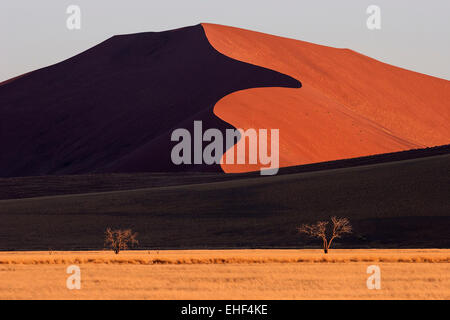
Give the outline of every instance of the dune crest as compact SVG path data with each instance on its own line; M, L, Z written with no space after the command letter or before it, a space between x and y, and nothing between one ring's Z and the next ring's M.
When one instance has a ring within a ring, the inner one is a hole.
M214 113L223 120L238 128L280 128L280 167L355 157L446 144L450 142L450 81L445 80L410 71L386 64L347 49L338 49L237 28L211 24L202 24L211 45L220 52L232 58L281 72L301 81L301 90L286 88L259 88L240 91L226 96L215 105ZM221 164L224 172L241 172L258 170L260 165Z
M171 150L176 143L171 140L171 133L180 127L191 131L195 121L202 121L204 131L210 128L218 129L222 133L233 127L213 114L213 108L217 101L232 92L257 87L288 87L297 88L301 85L296 79L278 72L232 59L216 51L209 43L201 25L197 25L174 30L114 36L88 50L57 64L34 71L6 82L0 85L0 177L118 172L151 172L222 171L219 164L174 164L171 158Z

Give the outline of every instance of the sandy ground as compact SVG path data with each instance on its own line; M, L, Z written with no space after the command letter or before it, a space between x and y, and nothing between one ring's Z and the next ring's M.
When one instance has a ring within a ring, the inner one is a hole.
M326 256L318 250L185 250L179 251L128 251L115 255L109 252L0 252L0 299L6 299L450 299L450 250L333 250ZM65 281L70 275L65 272L70 264L79 265L81 272L81 290L68 290ZM368 290L366 283L368 277L367 270L368 265L378 265L381 271L381 290Z
M431 146L447 144L449 140L450 123L443 115L448 115L448 103L450 96L450 82L386 64L350 50L339 49L232 27L203 23L203 27L209 41L214 48L225 55L238 60L280 72L299 80L303 84L301 89L272 87L268 88L252 88L231 93L220 100L214 107L214 114L236 128L248 129L279 128L280 163L282 167L412 149L421 146ZM262 163L253 165L248 161L243 164L228 164L222 160L221 167L226 172L258 171ZM238 144L244 144L245 140L241 139Z

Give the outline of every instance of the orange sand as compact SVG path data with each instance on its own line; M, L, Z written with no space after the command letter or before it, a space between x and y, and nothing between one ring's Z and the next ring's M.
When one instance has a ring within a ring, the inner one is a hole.
M210 42L219 52L236 59L275 70L301 80L303 87L299 89L275 88L259 88L241 91L228 95L216 104L214 114L238 128L280 128L280 167L362 156L446 144L450 143L450 81L428 76L389 65L347 49L338 49L236 28L211 24L202 24ZM260 165L239 165L221 164L225 172L241 172L259 170Z

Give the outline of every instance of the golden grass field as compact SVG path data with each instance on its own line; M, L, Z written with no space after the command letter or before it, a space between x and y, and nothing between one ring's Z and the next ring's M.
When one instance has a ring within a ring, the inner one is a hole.
M319 250L184 250L162 251L126 251L116 255L110 251L68 252L0 252L0 299L450 299L450 249L379 250L375 249L340 250L336 249L325 255ZM66 286L66 268L73 263L81 268L81 290L69 290ZM366 272L368 265L378 265L381 269L381 290L367 290L366 281L369 276Z

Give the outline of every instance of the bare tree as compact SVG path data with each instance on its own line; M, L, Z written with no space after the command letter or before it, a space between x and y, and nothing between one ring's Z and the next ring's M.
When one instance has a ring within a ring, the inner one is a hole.
M303 224L301 227L297 228L298 232L306 234L311 237L321 238L323 242L323 249L325 254L327 254L329 250L334 239L342 237L342 235L347 234L352 232L352 228L348 218L343 218L331 217L332 229L330 230L327 229L329 222L327 221L319 221L314 224Z
M129 248L129 246L133 246L138 244L137 233L133 233L131 229L121 230L112 230L109 228L107 228L105 234L105 247L109 247L111 249L117 254L122 250L125 250Z

